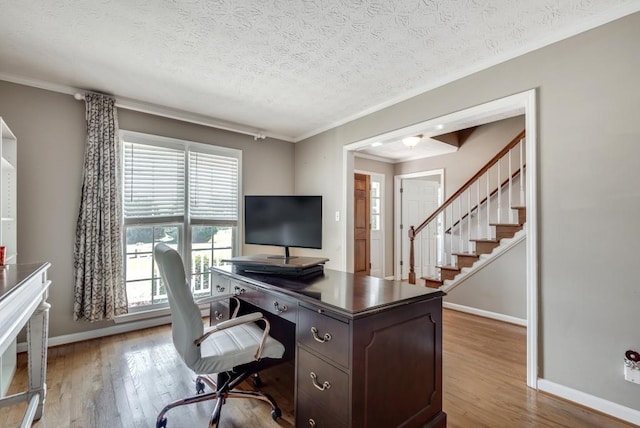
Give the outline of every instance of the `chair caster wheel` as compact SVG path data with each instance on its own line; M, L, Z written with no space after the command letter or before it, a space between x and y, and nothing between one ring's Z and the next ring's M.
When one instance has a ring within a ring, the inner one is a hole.
M196 382L196 393L197 395L202 394L204 394L205 390L205 383L203 382L199 379L197 379Z
M276 407L276 408L271 411L271 415L273 420L276 421L282 416L282 413L280 409Z
M167 424L167 419L168 418L164 417L162 419L157 421L156 424L156 428L166 428Z

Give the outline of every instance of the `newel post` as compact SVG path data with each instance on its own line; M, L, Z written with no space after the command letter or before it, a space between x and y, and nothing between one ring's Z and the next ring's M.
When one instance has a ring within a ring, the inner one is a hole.
M414 267L414 245L415 231L414 226L410 226L408 233L409 241L409 284L416 284L416 277Z

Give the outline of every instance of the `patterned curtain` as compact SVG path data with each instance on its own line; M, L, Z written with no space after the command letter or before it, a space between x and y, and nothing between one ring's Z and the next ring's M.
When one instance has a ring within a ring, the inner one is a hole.
M127 298L122 263L123 259L121 235L122 222L120 142L118 134L117 112L114 98L98 94L86 94L85 99L86 104L87 136L84 161L83 181L74 252L75 291L74 296L74 320L85 319L91 321L111 319L118 315L127 313Z

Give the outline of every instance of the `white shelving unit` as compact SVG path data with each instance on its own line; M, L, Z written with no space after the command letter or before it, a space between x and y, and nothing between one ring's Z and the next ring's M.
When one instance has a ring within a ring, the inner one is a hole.
M16 264L17 252L17 221L16 217L17 209L17 189L16 185L17 179L17 139L2 118L0 116L0 212L1 216L0 239L0 245L6 246L5 264ZM0 357L0 397L5 397L16 368L16 344L15 340Z

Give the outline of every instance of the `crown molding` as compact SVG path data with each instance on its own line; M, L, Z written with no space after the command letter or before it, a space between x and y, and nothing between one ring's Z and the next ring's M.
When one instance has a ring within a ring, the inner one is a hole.
M223 130L253 136L255 140L267 137L277 139L289 142L295 142L292 137L272 133L252 127L232 122L216 119L208 116L136 100L131 98L114 95L116 102L116 107L167 118L191 123ZM57 84L40 80L27 78L4 73L0 73L0 80L50 91L74 96L79 93L84 94L92 91L64 85Z

